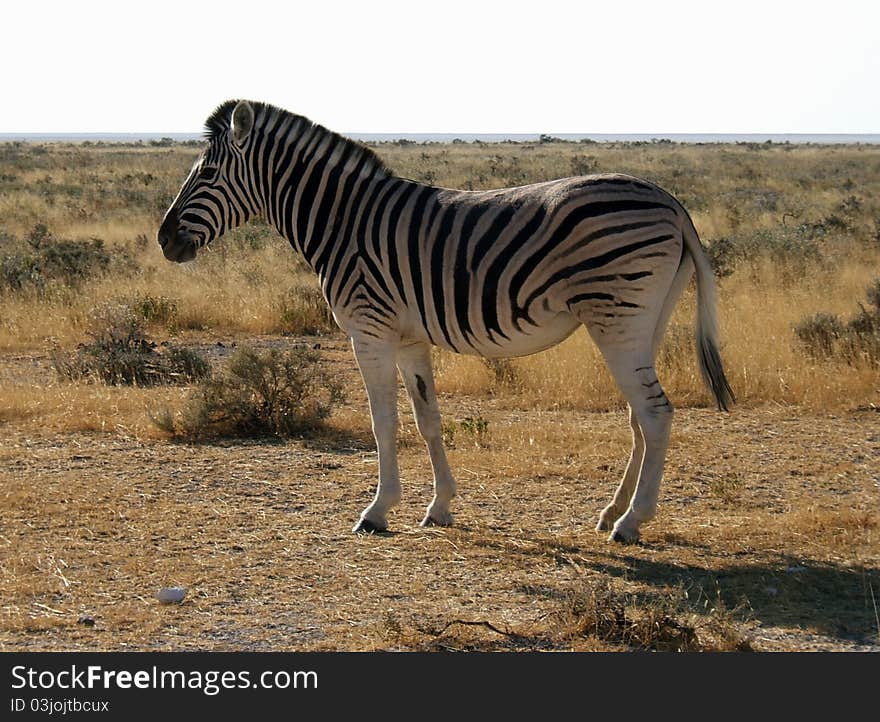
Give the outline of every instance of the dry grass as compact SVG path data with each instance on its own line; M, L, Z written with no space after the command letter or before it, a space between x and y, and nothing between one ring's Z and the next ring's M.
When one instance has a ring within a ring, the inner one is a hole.
M87 282L75 291L60 289L48 296L26 293L0 297L3 315L0 319L0 350L15 351L46 347L53 343L69 348L81 340L95 306L150 296L173 299L177 308L174 326L164 331L209 330L222 333L233 331L248 334L313 332L328 330L331 319L312 303L297 300L299 315L291 313L291 297L310 299L317 293L317 282L312 273L299 266L290 248L279 239L273 239L265 246L252 251L236 245L207 254L192 264L181 266L166 263L152 246L136 255L140 270L135 275L116 278L104 277Z
M403 505L392 514L392 534L360 538L347 531L374 491L376 465L363 391L346 343L324 339L324 363L353 392L350 401L331 417L327 433L286 442L229 438L196 446L157 439L145 412L153 406L183 402L179 390L110 388L58 384L18 406L27 412L0 423L0 484L4 524L0 537L0 646L6 649L577 649L866 649L880 645L870 593L880 588L877 498L880 450L876 411L824 412L772 405L723 415L708 409L684 409L677 414L658 519L646 527L644 546L611 546L591 528L624 466L630 437L623 414L517 407L510 399L444 395L441 401L447 423L460 424L449 457L461 484L454 529L425 531L415 525L430 497L427 458L404 398L400 398ZM4 379L31 378L42 384L56 384L47 365L35 370L30 356L5 360ZM184 585L189 595L181 606L163 607L152 597L158 587ZM480 438L460 430L464 418L481 419L487 424ZM93 628L76 624L83 613L97 620Z
M721 284L719 303L726 367L740 402L755 404L771 401L821 408L879 402L876 367L816 362L797 349L792 329L804 316L819 312L852 314L880 265L879 230L880 154L872 147L711 146L547 144L521 144L422 146L382 145L378 150L399 173L443 185L479 188L534 181L584 171L622 170L653 179L677 194L690 209L704 240L805 227L802 240L822 256L820 262L799 256L760 255L740 263ZM73 289L3 294L0 298L0 349L11 351L73 346L80 340L94 305L136 297L168 297L178 306L177 319L167 333L190 330L251 335L312 333L333 328L311 273L267 226L256 224L232 234L194 264L180 267L165 262L153 240L161 214L195 155L194 148L160 148L48 146L41 150L7 145L0 155L10 205L1 231L23 238L36 223L45 223L57 237L98 236L133 258L134 272L102 275ZM504 390L509 395L539 396L550 407L608 410L621 404L600 357L582 332L561 347L511 364L520 387ZM660 375L677 404L708 404L690 341L694 322L692 293L688 293L673 319ZM440 387L454 393L496 393L497 377L478 360L447 355L439 359Z

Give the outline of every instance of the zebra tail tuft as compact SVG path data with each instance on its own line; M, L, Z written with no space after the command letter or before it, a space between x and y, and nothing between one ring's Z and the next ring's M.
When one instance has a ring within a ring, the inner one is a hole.
M687 249L693 259L696 271L698 306L696 336L698 357L701 374L706 385L711 391L717 403L719 410L728 411L735 401L735 397L726 377L718 348L717 338L718 334L716 314L716 286L713 272L693 224L688 216L688 222L683 234Z
M698 329L699 361L700 368L704 381L715 397L719 410L728 411L735 401L735 396L725 375L720 356L714 339L710 336L704 334L702 329Z

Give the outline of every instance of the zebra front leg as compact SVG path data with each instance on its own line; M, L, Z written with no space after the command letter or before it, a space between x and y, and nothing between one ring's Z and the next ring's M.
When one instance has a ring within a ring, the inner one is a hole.
M436 398L429 344L418 343L402 347L398 353L398 365L411 401L418 429L426 444L431 462L434 481L434 497L421 524L423 526L437 525L448 526L452 524L453 518L449 508L450 503L455 494L456 484L450 469L443 444L441 418Z
M595 531L611 531L615 522L626 510L629 505L639 478L645 454L645 441L633 410L630 405L629 410L629 417L632 434L632 448L630 458L624 474L611 503L602 510Z
M368 395L373 431L377 445L379 472L378 486L373 502L365 508L352 531L357 532L368 532L383 531L387 530L387 511L400 501L401 491L396 444L398 420L397 407L397 379L395 365L395 347L390 344L380 342L353 340L353 349Z

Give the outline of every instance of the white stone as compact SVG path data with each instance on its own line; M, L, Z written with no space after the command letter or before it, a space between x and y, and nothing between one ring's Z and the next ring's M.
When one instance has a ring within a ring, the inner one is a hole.
M186 590L181 587L169 587L160 589L156 594L156 598L162 603L165 604L178 603L182 601L186 595Z

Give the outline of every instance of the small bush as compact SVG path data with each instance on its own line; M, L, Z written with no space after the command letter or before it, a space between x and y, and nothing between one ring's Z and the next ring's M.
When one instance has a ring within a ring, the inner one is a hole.
M734 614L726 609L720 599L707 615L695 615L687 602L687 593L681 590L655 600L640 600L634 596L617 591L606 582L591 585L570 592L561 602L556 614L559 635L570 637L593 636L601 640L624 645L636 649L660 651L750 651L750 643L738 632Z
M570 173L574 176L588 175L598 172L598 162L594 157L582 154L576 154L571 157L570 164Z
M455 442L456 436L460 433L461 437L470 439L475 447L486 448L489 422L479 415L478 417L465 417L459 422L447 422L442 425L442 433L444 444L450 448L455 448Z
M243 346L233 354L224 370L202 381L194 390L183 410L175 417L166 411L153 420L166 431L182 438L195 439L221 435L266 435L289 436L319 427L329 415L334 404L341 400L342 392L338 380L319 366L320 354L308 348L297 348L284 352L274 349L262 352Z
M860 305L859 311L846 322L833 314L821 313L806 317L794 327L794 332L803 350L812 357L823 359L837 359L853 364L865 361L875 365L880 364L880 279L876 279L866 292L868 306Z
M0 258L0 291L17 292L29 288L42 292L53 283L77 288L84 280L106 273L112 266L123 267L131 264L130 254L123 248L114 248L112 254L102 239L74 240L58 239L51 235L45 225L37 224L25 240L18 240L10 237L3 245L3 254Z
M835 314L819 313L802 319L795 327L794 331L806 351L812 356L829 358L833 356L836 346L845 333L845 326Z
M128 305L117 304L104 307L94 314L87 334L89 339L72 354L54 353L53 360L57 373L64 378L75 380L97 379L111 385L127 385L148 386L160 384L188 383L206 376L210 373L210 364L205 358L192 350L168 345L161 349L146 337L143 319Z
M516 370L510 358L489 358L481 357L481 361L492 374L493 388L513 388L517 385L518 381Z
M695 333L693 327L683 324L672 323L667 329L659 348L657 360L659 365L666 369L684 369L692 361L695 351Z
M749 235L735 235L714 240L707 246L707 255L716 275L721 278L729 276L739 267L744 265L753 267L767 259L778 269L782 284L787 284L804 275L810 266L814 266L824 260L814 227L803 225L793 229L781 228L770 230L761 230Z
M154 296L148 295L139 296L130 304L134 313L148 323L156 323L170 328L175 326L178 318L178 305L176 300L163 296Z

